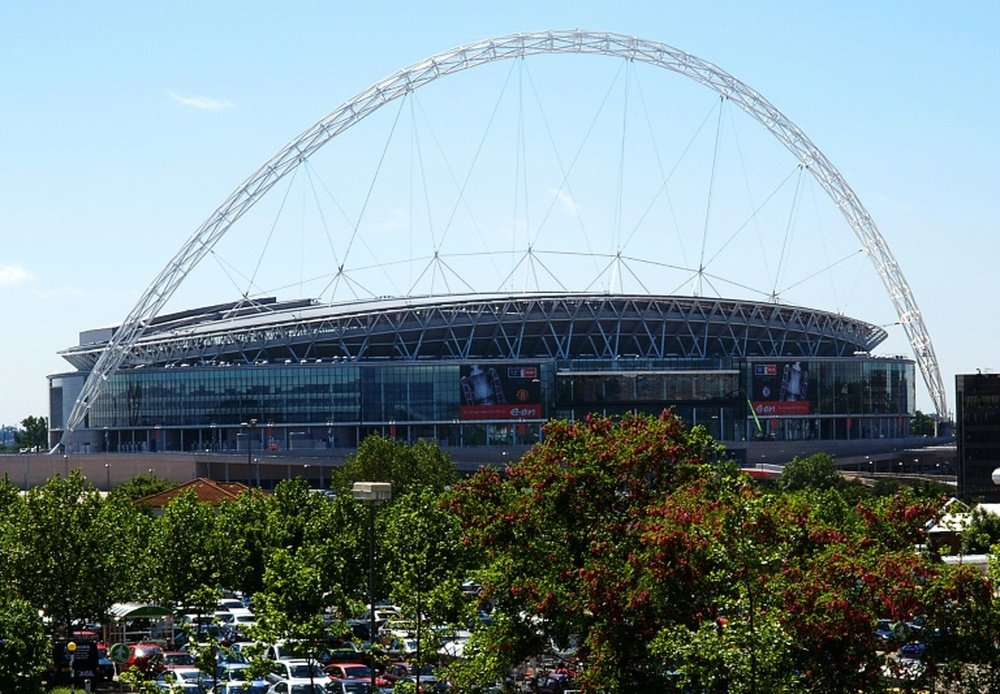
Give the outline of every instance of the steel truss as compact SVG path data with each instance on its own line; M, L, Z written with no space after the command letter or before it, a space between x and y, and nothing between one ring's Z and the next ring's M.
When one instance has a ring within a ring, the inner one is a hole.
M134 345L183 280L239 218L283 177L292 171L325 144L383 106L439 78L488 63L539 54L566 53L605 55L643 62L684 75L732 101L769 130L817 180L843 214L868 253L881 278L906 333L931 398L940 417L948 414L945 392L932 342L911 290L887 244L864 206L839 172L802 131L765 98L733 76L710 63L664 44L619 34L569 30L517 34L476 42L433 56L400 71L362 91L302 133L238 186L194 233L148 287L107 346L84 385L64 429L62 444L66 445L105 382L128 357Z
M186 329L151 328L134 346L126 367L170 367L274 364L342 360L551 360L636 358L650 360L767 357L845 357L871 350L885 338L885 329L837 314L769 303L695 297L588 294L534 294L530 295L478 295L370 302L335 306L320 304L304 311L300 302L288 308L276 303L272 311L233 322L210 313ZM80 369L92 367L104 351L100 344L68 350L65 356Z

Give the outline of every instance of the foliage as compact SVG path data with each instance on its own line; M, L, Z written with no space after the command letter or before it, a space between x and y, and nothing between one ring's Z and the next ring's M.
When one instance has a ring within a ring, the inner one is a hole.
M151 495L167 491L177 486L174 482L151 475L137 475L117 486L111 492L111 496L122 497L131 501L135 501Z
M981 625L991 610L988 584L915 553L914 547L926 543L926 523L934 517L939 502L908 493L866 498L850 486L837 484L831 459L816 455L799 466L805 474L779 494L764 493L721 461L713 443L698 429L687 432L675 418L628 416L616 421L594 416L583 422L549 424L545 441L509 469L507 478L485 469L457 487L449 503L462 522L465 541L484 557L485 565L478 573L486 598L496 604L495 623L473 639L473 659L459 670L464 684L496 680L512 665L548 652L552 645L579 636L584 690L787 691L839 692L876 690L883 684L882 665L874 633L879 618L900 622L924 615L927 629L944 629L970 644L975 635L992 644ZM958 679L959 666L944 661L935 674ZM979 649L976 662L987 663L988 650Z
M432 633L425 628L424 616L436 625L469 622L469 616L464 614L461 585L468 569L471 557L461 542L461 529L455 516L442 506L433 490L426 487L404 495L387 511L382 535L386 567L385 571L392 601L416 619L418 652L415 662L422 664L436 660L436 643L428 644L427 639Z
M545 439L509 468L506 480L493 470L482 470L458 487L450 505L462 522L466 541L486 562L479 574L483 598L491 600L502 614L478 647L477 662L492 665L491 678L502 677L508 667L545 650L550 638L561 644L578 634L588 657L584 681L612 689L655 687L659 677L642 669L648 657L645 646L657 631L657 619L644 603L649 590L634 560L640 545L639 525L648 507L669 492L699 482L710 464L721 470L721 449L699 428L688 433L679 419L666 413L658 419L640 415L627 415L618 420L595 416L576 422L552 421L546 426ZM696 539L685 548L696 549ZM684 601L675 609L687 609Z
M913 436L926 436L931 437L935 435L937 422L933 416L926 414L917 409L915 413L909 422L909 433Z
M972 510L969 525L961 532L962 548L962 554L984 554L989 552L991 547L1000 541L1000 515L984 511L981 507L977 507Z
M354 481L388 482L392 484L393 496L397 498L424 487L428 487L439 492L455 482L457 477L452 461L436 444L420 441L415 444L408 444L372 434L362 441L355 454L347 459L334 475L332 486L346 492Z
M30 448L40 450L46 450L48 446L48 421L46 417L42 417L28 416L20 422L23 428L15 437L17 446L21 448Z
M41 619L37 611L26 601L5 593L0 596L0 678L5 694L39 694L43 691L42 678L51 657L48 641L45 636Z
M162 604L177 604L202 614L211 612L219 595L221 572L226 563L229 544L217 521L217 517L211 506L199 503L193 490L188 490L173 498L164 508L162 516L155 522L149 544L149 552L155 558L156 570L151 577L151 596Z
M825 453L817 453L804 458L795 457L784 466L778 484L779 489L786 491L796 491L810 488L815 489L827 489L837 486L842 480L833 457Z
M45 485L28 490L16 521L17 528L10 547L16 569L12 578L18 594L52 618L54 627L68 633L71 623L77 619L101 617L110 605L107 594L99 588L110 583L99 516L102 500L99 493L85 481L78 471L73 471L68 478L52 477Z
M361 560L366 535L363 509L348 495L339 495L332 500L323 495L312 494L302 480L283 481L255 512L252 534L241 534L243 551L263 559L261 588L254 593L254 607L258 620L254 635L256 639L269 643L286 642L297 644L302 656L316 660L330 638L342 637L349 631L343 619L358 603L353 597L359 594L365 572ZM226 514L257 501L242 497L238 503L224 510ZM254 666L260 671L261 662L254 662Z

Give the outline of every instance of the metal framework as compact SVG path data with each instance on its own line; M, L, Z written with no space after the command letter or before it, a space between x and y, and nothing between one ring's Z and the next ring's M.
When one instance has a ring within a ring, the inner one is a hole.
M540 54L565 53L605 55L643 62L684 75L732 101L771 132L817 180L843 214L868 253L894 305L938 414L945 417L948 412L945 392L932 342L912 292L887 244L866 209L838 171L802 131L767 100L737 78L706 61L664 44L619 34L569 30L517 34L476 42L433 56L404 69L362 91L302 133L238 186L193 234L148 287L107 346L84 385L64 429L62 444L66 445L105 382L126 359L132 347L184 279L238 219L276 184L325 144L383 106L439 78L496 61Z
M290 302L270 304L265 312L247 312L234 320L213 307L154 325L134 344L131 356L120 368L158 368L379 360L571 360L575 359L712 360L758 357L848 357L858 352L869 352L886 338L885 329L834 313L768 303L698 297L556 293L538 293L525 295L471 295L382 300L337 304ZM62 355L82 371L94 367L105 348L101 343L71 348Z

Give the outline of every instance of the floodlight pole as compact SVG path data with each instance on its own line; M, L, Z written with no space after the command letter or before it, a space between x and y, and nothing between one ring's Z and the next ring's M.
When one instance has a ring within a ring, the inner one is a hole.
M379 505L391 499L391 484L382 482L355 482L352 487L352 493L355 499L365 504L369 510L369 577L368 586L369 608L369 633L371 664L371 691L377 691L374 663L374 648L376 633L376 621L374 609L375 545L375 520L376 510Z

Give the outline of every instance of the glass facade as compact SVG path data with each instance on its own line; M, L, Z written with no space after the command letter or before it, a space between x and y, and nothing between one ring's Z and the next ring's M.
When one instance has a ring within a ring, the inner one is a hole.
M592 412L613 415L635 410L655 414L669 407L690 425L703 425L722 442L745 441L761 437L777 440L891 438L905 437L915 403L913 362L902 358L853 358L714 360L563 360L479 363L454 361L293 363L244 366L204 366L132 369L115 374L93 404L84 426L91 450L273 450L352 447L371 432L409 441L430 440L449 446L518 446L538 442L543 422L550 417L576 419ZM50 397L55 429L66 406L63 389L86 373L52 377ZM488 377L475 384L499 397L469 406L470 382Z
M956 375L956 410L959 495L965 499L981 499L991 502L1000 501L1000 489L993 483L992 474L995 469L1000 468L1000 374L980 374Z

